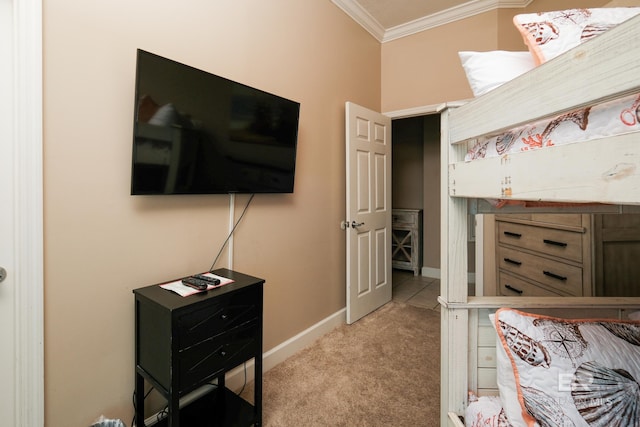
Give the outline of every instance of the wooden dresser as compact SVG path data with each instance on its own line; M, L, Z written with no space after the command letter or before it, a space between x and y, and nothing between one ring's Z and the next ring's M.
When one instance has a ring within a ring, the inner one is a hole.
M587 214L512 214L495 216L496 242L497 294L505 296L589 296L593 294L591 243L592 239L591 228L591 216Z

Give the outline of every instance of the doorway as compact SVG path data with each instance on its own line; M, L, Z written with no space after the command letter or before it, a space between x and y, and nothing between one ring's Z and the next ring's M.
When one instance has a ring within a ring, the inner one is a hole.
M392 209L421 209L422 222L420 275L432 278L439 278L440 260L440 140L440 115L436 113L404 118L392 119Z

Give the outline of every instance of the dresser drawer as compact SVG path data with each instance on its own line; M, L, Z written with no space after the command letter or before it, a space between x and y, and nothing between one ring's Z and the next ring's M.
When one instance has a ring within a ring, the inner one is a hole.
M257 350L259 343L256 337L258 332L258 322L256 318L256 320L211 339L201 342L178 353L178 389L187 392L192 389L194 385L201 384L203 380L217 376L222 372L230 369L253 357Z
M560 214L538 213L519 214L511 213L509 214L496 214L494 218L498 221L513 221L511 220L534 222L540 225L559 226L582 227L585 225L583 221L583 214Z
M500 295L507 296L559 296L561 295L526 281L517 277L501 271L499 274L499 288Z
M506 244L529 250L540 252L554 257L558 257L577 262L582 262L583 249L582 244L582 233L564 230L540 227L516 223L504 222L498 222L498 242L502 244Z
M417 227L419 220L419 211L413 211L394 209L392 212L392 227L402 226L411 227Z
M259 294L252 292L240 292L229 298L223 298L215 304L211 304L178 317L178 328L179 332L176 337L177 341L177 349L181 350L217 336L218 335L256 319L259 315L258 302Z
M582 268L578 267L539 256L533 255L506 247L500 246L498 249L498 262L499 268L537 282L542 283L562 293L572 295L578 296L582 295Z
M532 213L531 216L531 220L542 223L548 223L554 225L562 225L574 227L579 227L583 226L583 219L581 214L554 214L536 213Z

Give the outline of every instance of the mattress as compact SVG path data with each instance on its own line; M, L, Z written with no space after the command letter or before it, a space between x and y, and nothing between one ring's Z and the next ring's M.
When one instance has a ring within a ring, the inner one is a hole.
M566 113L553 118L525 125L494 136L479 139L473 143L467 153L465 160L470 161L481 158L502 156L515 153L580 142L640 131L640 92L616 100Z

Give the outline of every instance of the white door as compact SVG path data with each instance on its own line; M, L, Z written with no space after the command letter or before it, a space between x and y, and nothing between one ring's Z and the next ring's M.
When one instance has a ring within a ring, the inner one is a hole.
M347 323L351 324L390 301L392 296L391 269L391 119L381 114L352 103L346 102L346 213L347 251Z
M0 283L0 426L44 426L43 377L43 335L42 282L43 268L42 249L43 245L42 222L42 95L41 0L0 0L0 265L6 272L6 277Z

